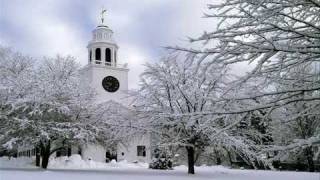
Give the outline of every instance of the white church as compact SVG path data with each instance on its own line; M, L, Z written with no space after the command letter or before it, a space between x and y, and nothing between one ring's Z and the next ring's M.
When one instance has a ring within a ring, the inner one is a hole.
M129 104L127 97L128 87L128 75L129 69L127 68L127 64L122 65L118 63L118 51L119 47L113 37L113 31L107 26L103 24L103 17L102 19L102 23L95 28L92 33L92 40L89 42L87 47L88 51L88 64L82 69L81 73L84 80L91 84L89 85L94 88L97 94L96 99L97 104L113 100L127 107ZM118 144L117 151L117 161L126 160L132 162L138 161L147 162L151 162L150 138L146 136L133 137L127 140L127 143L122 144ZM81 154L83 159L91 159L95 161L99 161L104 162L106 158L106 148L100 145L86 144L88 145L83 145Z
M127 99L128 85L128 74L129 70L126 64L122 65L118 63L118 54L117 54L119 47L113 37L113 31L108 26L103 23L104 21L103 16L100 23L92 32L92 38L87 45L88 53L88 61L86 66L82 68L80 73L84 83L88 83L97 93L95 100L97 104L112 101L119 103L125 107L129 107L129 100ZM125 140L125 142L117 145L116 150L117 148L116 157L117 161L121 161L125 160L129 162L151 162L151 147L150 136L144 135L143 136L135 137ZM74 154L81 154L83 160L91 160L101 162L106 162L108 154L107 148L98 144L85 144L78 147L69 147L66 151L54 153L56 157ZM18 147L18 156L26 156L31 157L35 156L35 150L27 146L27 147Z

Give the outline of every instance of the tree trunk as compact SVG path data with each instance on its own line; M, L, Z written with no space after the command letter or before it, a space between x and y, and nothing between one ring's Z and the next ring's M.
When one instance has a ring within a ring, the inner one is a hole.
M313 156L312 147L307 147L305 150L305 155L307 159L308 167L309 172L314 172L315 170L315 168L313 160Z
M48 142L44 144L43 143L41 147L42 151L42 165L41 163L42 168L47 169L48 164L50 155L50 151L51 145L49 140Z
M36 166L40 167L40 155L41 157L40 150L40 149L37 145L36 150Z
M194 157L194 147L186 147L188 156L188 173L191 174L195 174L194 167L194 162L195 164Z
M230 151L226 149L225 149L228 155L228 157L230 164L231 168L233 165L233 163Z
M218 150L216 149L214 149L214 151L216 158L216 163L217 165L221 165L222 162L220 154Z
M41 163L42 168L47 169L48 164L49 160L49 155L48 154L44 154L42 157L42 165Z

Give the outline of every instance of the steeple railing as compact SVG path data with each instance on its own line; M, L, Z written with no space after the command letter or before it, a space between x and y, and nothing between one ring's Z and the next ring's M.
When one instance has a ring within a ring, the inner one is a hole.
M94 65L105 66L109 67L124 68L128 68L128 64L127 63L123 64L115 63L107 62L103 62L99 60L95 60L94 63Z

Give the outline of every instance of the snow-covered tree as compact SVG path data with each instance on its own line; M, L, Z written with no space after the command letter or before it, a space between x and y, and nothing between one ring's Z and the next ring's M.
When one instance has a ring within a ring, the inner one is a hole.
M240 133L236 131L238 123L249 120L251 115L249 113L240 116L231 114L227 115L213 114L206 114L212 110L221 111L230 105L218 101L222 96L228 82L228 76L224 67L218 64L214 64L200 57L179 55L171 55L156 64L147 64L145 72L142 75L141 88L138 94L135 106L136 106L140 119L143 119L143 123L148 129L159 137L158 146L169 146L184 147L188 155L188 172L194 174L195 151L203 151L205 147L212 145L219 145L236 152L241 156L247 158L252 161L256 159L256 142L252 139L248 138L248 133Z
M94 119L102 134L99 136L108 137L103 139L101 143L107 145L104 147L110 148L109 151L116 151L115 147L116 148L119 143L126 145L128 139L132 138L134 136L146 134L148 130L144 128L144 126L138 118L136 111L131 107L125 106L122 104L111 100L109 101L100 103L95 105L95 109L93 112L91 119Z
M225 114L243 114L258 110L265 110L267 116L271 115L275 110L290 107L297 103L308 104L313 104L304 108L303 111L296 109L294 113L287 113L287 119L295 118L296 114L301 114L313 116L319 116L317 110L320 105L320 83L319 79L320 75L319 61L320 57L320 2L316 0L233 0L226 0L208 5L208 11L205 15L205 17L219 22L216 29L205 32L201 37L189 39L192 43L196 44L195 48L171 47L171 49L187 52L191 54L205 57L213 63L219 63L233 68L238 67L242 67L245 63L250 64L243 75L235 79L233 84L226 93L250 88L255 80L260 79L254 86L258 86L258 91L253 91L248 95L229 96L224 100L234 104L245 101L252 100L245 106L234 106L229 109L225 109L221 112L212 109L212 114L220 113ZM287 144L288 148L293 149L320 143L320 133L313 133L312 136L307 136L304 138L300 138L298 143ZM303 86L299 86L295 85L299 79L301 72L297 71L295 77L288 74L299 68L308 66L312 68L308 72L309 80L304 82ZM278 88L283 81L287 84L286 88ZM203 43L204 45L199 48L199 43ZM253 101L261 102L258 104Z
M81 81L79 74L79 66L72 57L65 57L47 58L37 62L37 66L33 65L31 59L4 48L1 51L1 101L1 141L2 145L8 148L12 148L13 146L34 145L40 148L42 159L42 167L46 168L51 154L60 149L65 148L63 145L66 141L71 144L77 142L104 142L107 138L106 128L97 121L96 116L97 106L93 102L94 92Z
M12 142L16 139L7 136L8 130L8 125L12 125L7 120L18 116L16 112L20 104L28 95L32 93L34 79L33 77L34 73L33 59L16 52L14 52L9 48L0 47L0 105L1 109L0 113L1 126L0 124L1 132L0 139L2 144L5 143L8 147L12 148Z
M42 151L42 167L46 168L50 154L64 147L61 145L67 140L70 144L73 140L90 141L95 141L96 134L98 134L98 129L94 124L90 124L90 112L94 94L90 90L90 88L82 85L79 76L79 65L70 57L62 57L58 56L55 58L51 58L43 60L35 72L36 81L34 91L26 100L26 104L29 110L28 114L32 116L29 118L30 122L20 127L20 133L25 130L23 134L27 137L32 138L33 144L38 144ZM26 142L25 138L21 139L25 144Z
M206 15L207 18L214 18L214 20L220 20L217 30L204 33L200 38L191 39L192 42L206 42L205 48L199 49L174 48L176 49L189 52L193 54L204 54L208 56L215 62L220 62L226 65L235 64L241 62L246 62L251 63L253 67L244 77L240 78L241 83L252 77L256 77L260 76L267 77L266 81L273 83L282 80L285 73L299 66L309 64L313 66L319 66L319 56L320 52L319 43L319 1L307 0L301 0L269 1L261 0L256 1L246 0L232 0L213 5L209 5L209 11ZM314 92L319 90L319 69L311 75L318 80L308 83L305 87L293 88L280 91L273 91L266 94L259 95L282 95L281 101L285 103L289 103L293 101L318 101L320 96L297 98L292 101L291 97L295 97L293 93L310 92ZM216 44L208 43L214 41ZM253 97L260 97L256 95Z
M0 123L0 142L1 146L9 149L21 146L36 146L41 153L42 162L41 166L46 169L50 155L59 150L66 148L65 144L74 145L88 143L98 143L109 148L110 151L115 150L116 144L133 135L138 132L142 132L142 127L137 131L137 125L135 119L134 111L115 102L111 101L97 104L95 101L95 93L88 83L84 83L80 75L80 67L73 57L64 57L58 56L54 58L47 58L37 61L31 58L12 51L10 48L0 48L0 106L1 110Z
M276 145L284 146L286 147L277 147L280 152L275 158L284 159L289 154L294 154L294 157L303 157L301 158L306 160L300 160L297 158L296 161L300 161L300 163L306 163L308 166L310 172L315 170L313 159L316 159L316 151L319 151L320 146L314 143L306 144L300 144L296 146L291 146L300 142L300 141L305 142L305 140L310 138L313 139L319 134L320 126L320 115L318 111L319 107L318 103L312 101L308 102L296 102L279 109L272 114L274 121L274 136L276 141ZM281 89L303 88L307 84L314 81L314 77L312 75L314 70L313 67L307 66L301 66L290 71L284 80L280 82L279 87ZM312 96L312 92L304 92L299 96ZM292 82L292 79L295 79L295 82Z

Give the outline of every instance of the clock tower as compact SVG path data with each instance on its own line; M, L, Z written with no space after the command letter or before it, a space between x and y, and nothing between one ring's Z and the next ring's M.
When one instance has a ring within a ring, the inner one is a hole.
M103 15L105 11L103 9L102 14L101 23L92 32L92 38L87 45L88 53L88 61L86 66L81 71L81 75L84 82L89 84L96 92L95 100L98 105L111 100L121 104L124 106L128 106L128 100L127 96L128 86L128 69L126 64L121 66L118 62L117 52L119 48L113 38L113 31L108 26L104 24L104 20ZM151 162L150 139L149 135L139 136L128 139L126 143L117 145L117 161L126 160L132 162L136 161ZM96 161L105 162L106 156L106 147L100 144L92 143L82 145L81 150L82 158Z
M113 36L113 32L108 26L103 23L103 18L101 18L101 22L92 32L92 38L89 42L87 46L88 52L88 64L82 69L82 73L83 77L86 81L90 83L90 86L94 88L97 94L96 97L96 103L102 103L111 100L121 103L125 105L127 104L126 95L125 95L128 89L128 71L127 64L122 65L118 63L117 52L119 48L114 40Z

